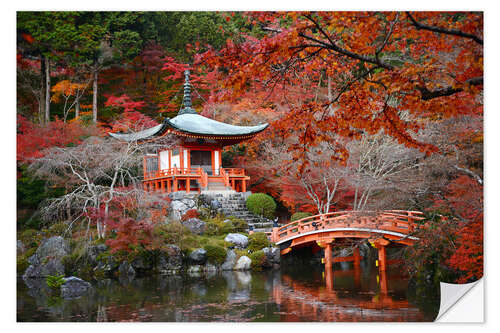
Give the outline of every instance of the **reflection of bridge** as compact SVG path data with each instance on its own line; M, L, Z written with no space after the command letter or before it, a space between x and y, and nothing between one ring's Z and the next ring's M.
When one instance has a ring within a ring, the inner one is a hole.
M419 239L411 235L423 225L414 222L424 220L423 213L414 211L391 210L376 212L366 211L362 212L352 211L336 212L316 215L292 222L281 227L273 228L270 240L281 246L281 255L289 253L294 247L311 246L318 246L324 248L325 268L332 267L333 262L346 261L354 261L355 267L359 265L360 256L357 248L355 249L352 257L338 258L332 259L332 243L336 240L353 238L368 239L372 245L378 249L379 267L382 271L386 271L386 247L392 244L410 245Z
M373 295L365 293L354 296L334 289L334 278L353 275L356 289L360 289L360 269L355 266L354 270L344 271L334 271L330 268L325 270L326 289L320 289L298 282L285 275L282 275L282 284L274 285L273 294L274 301L278 304L286 306L286 321L298 321L301 317L310 318L318 314L318 319L325 321L423 321L423 314L406 300L398 300L388 295L387 284L387 272L380 271L380 292Z

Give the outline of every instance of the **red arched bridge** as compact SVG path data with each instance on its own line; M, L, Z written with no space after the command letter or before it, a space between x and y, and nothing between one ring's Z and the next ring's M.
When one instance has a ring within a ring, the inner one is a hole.
M355 249L352 257L336 258L332 260L332 243L346 239L360 238L369 240L372 245L378 249L379 263L379 268L385 271L386 265L386 247L391 244L411 245L419 239L413 235L416 230L426 225L416 222L424 220L423 212L396 210L387 211L343 211L317 215L308 217L292 222L280 227L275 227L270 235L271 241L280 246L282 255L286 254L294 248L316 244L324 249L325 255L325 267L332 267L333 262L346 261L354 261L355 265L359 264L360 257L359 250Z

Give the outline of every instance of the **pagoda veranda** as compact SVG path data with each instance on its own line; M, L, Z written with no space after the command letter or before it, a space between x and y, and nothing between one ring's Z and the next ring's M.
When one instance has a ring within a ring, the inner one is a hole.
M200 194L209 201L211 206L228 216L233 216L246 220L252 230L269 231L272 226L272 222L260 217L255 216L246 210L245 199L252 193L248 190L250 178L242 168L225 168L222 164L222 151L224 147L236 144L251 139L266 129L269 124L261 124L254 126L237 126L217 121L200 115L192 108L191 97L191 86L189 78L189 71L185 71L185 77L183 103L178 115L172 119L166 118L162 124L138 132L128 133L108 133L112 137L125 142L131 142L135 141L140 144L156 142L153 149L143 156L143 187L145 191L163 193L172 199L172 212L174 218L179 219L187 210L195 208Z

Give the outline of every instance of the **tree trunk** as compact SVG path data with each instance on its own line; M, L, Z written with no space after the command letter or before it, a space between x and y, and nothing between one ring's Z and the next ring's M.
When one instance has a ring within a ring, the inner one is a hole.
M78 98L75 103L75 119L79 117L80 109L80 103Z
M96 70L94 70L93 87L93 104L92 108L93 112L93 122L96 123L97 123L97 103L98 83L98 71Z
M40 73L41 77L40 88L39 111L39 113L40 123L43 124L45 119L45 87L46 81L45 77L46 73L45 65L46 67L45 58L42 54L40 57Z
M45 56L45 80L46 78L45 85L45 120L47 124L50 122L50 92L51 88L50 71L50 63L49 59Z

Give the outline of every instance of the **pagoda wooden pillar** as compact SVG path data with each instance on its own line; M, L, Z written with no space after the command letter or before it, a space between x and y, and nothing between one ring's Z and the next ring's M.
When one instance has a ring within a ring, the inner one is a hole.
M167 191L169 194L172 190L171 181L170 179L167 179Z
M165 184L163 180L160 181L161 188L161 192L164 193L165 193Z
M186 193L189 193L190 191L190 180L189 176L186 180Z
M177 178L174 178L173 181L173 192L177 192L178 190L178 182Z
M246 180L243 179L242 182L242 192L246 192Z

